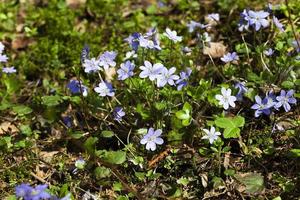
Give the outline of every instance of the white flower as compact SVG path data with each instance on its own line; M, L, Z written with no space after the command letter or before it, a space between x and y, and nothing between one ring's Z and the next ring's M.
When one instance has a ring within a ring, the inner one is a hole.
M156 149L156 144L160 144L159 145L163 144L164 140L160 137L162 133L162 130L160 129L155 130L155 132L153 128L149 128L148 133L144 136L140 142L142 144L146 144L146 149L148 150L155 151Z
M165 31L164 35L174 42L176 43L177 42L181 42L182 40L182 36L177 36L177 32L176 31L172 31L168 28L166 28L166 33Z
M157 63L153 65L148 61L144 61L144 66L141 66L139 67L142 71L139 75L140 78L145 78L150 77L148 78L152 81L156 79L161 73L164 67L161 63Z
M157 86L160 87L164 87L167 83L172 86L175 85L174 79L175 81L179 79L179 76L178 75L174 75L174 74L176 70L176 69L177 68L173 67L168 70L167 68L163 68L161 75L160 74L157 78Z
M235 96L231 96L231 89L227 89L227 91L223 86L221 90L222 95L219 95L219 94L214 97L218 100L219 100L219 105L223 105L223 106L226 111L229 107L229 105L233 107L235 107L235 101L237 100Z
M84 69L85 67L84 71L87 73L95 72L100 70L100 61L97 59L95 58L91 58L93 59L85 59L84 63L83 64Z
M221 134L220 132L216 132L215 129L215 127L211 127L209 131L208 129L203 129L203 131L207 134L201 138L204 139L208 139L211 145L215 140L217 140L219 135L221 135Z
M137 58L137 55L135 51L128 51L126 54L125 58L123 59L126 60L133 58Z
M16 68L15 70L14 66L10 67L3 67L2 71L7 74L17 73L16 72Z
M5 47L1 41L0 43L0 53L1 55Z
M113 94L115 94L111 84L110 83L102 82L98 84L100 85L99 86L95 88L94 89L95 92L99 93L99 95L103 97L106 96L111 96L111 97L115 95Z

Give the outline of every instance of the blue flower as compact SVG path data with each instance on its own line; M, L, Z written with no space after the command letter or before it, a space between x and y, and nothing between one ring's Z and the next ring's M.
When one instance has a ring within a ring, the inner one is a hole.
M105 82L100 82L97 88L96 86L94 89L95 92L99 93L99 95L103 97L106 96L112 96L110 97L114 96L115 93L113 88L112 85L112 84Z
M141 139L140 143L142 144L146 144L146 149L149 150L154 151L156 150L156 146L157 144L160 145L164 143L164 140L160 137L162 133L162 130L160 129L154 130L154 128L149 128L148 133Z
M255 11L249 10L248 14L249 18L249 24L255 27L256 32L257 31L262 27L268 27L269 23L267 19L266 19L269 15L269 13L264 11Z
M249 18L248 10L244 9L242 13L240 15L240 20L238 24L238 28L239 26L238 30L242 32L242 31L247 30L248 30L248 29L250 25L249 20L250 22L250 16Z
M271 109L274 105L274 103L271 99L271 98L266 97L262 100L260 96L256 95L255 98L256 104L255 104L250 108L256 110L255 113L255 117L259 117L261 114L270 115L271 113Z
M266 56L270 56L273 55L274 52L272 48L270 48L268 49L263 52Z
M84 69L85 72L88 73L96 72L100 70L101 70L100 65L100 61L98 59L94 58L90 59L85 59L82 65L83 65Z
M28 184L23 183L21 184L17 186L16 185L15 192L16 196L24 199L29 199L29 196L33 188Z
M37 185L36 187L31 190L30 194L31 200L37 200L50 198L51 196L48 192L44 191L46 190L48 186L46 185Z
M70 81L67 86L69 90L70 90L72 94L77 94L81 93L81 89L82 90L82 92L83 96L87 96L88 92L88 88L85 86L80 82L76 80L70 80ZM81 85L81 88L80 87Z
M291 108L290 104L296 104L297 102L297 100L293 97L294 93L294 90L289 90L287 93L285 90L281 90L280 95L281 96L277 96L276 99L278 101L275 105L274 107L277 109L279 109L282 105L287 113Z
M164 67L161 63L157 63L153 65L148 61L144 61L144 66L141 66L139 67L142 71L139 75L140 78L145 78L150 77L148 78L152 81L156 79L157 79L157 78L161 73L164 68Z
M3 73L9 74L16 73L16 70L14 66L10 67L3 67L2 72L3 70Z
M105 70L107 70L111 65L111 67L115 67L116 66L116 62L114 61L117 55L117 53L113 51L106 51L100 56L99 60L99 64L101 67L102 65Z
M174 74L176 70L176 69L177 68L173 67L168 70L167 68L163 68L160 75L157 78L157 86L160 87L164 87L167 83L172 86L176 84L175 83L174 81L175 81L179 79L179 76L178 75L174 75Z
M63 122L69 129L72 125L72 117L68 116L66 116L62 118L63 120Z
M113 114L114 116L114 120L118 121L118 122L122 121L122 117L125 116L125 112L124 112L122 107L115 107Z
M137 51L139 46L139 39L141 35L141 34L136 32L136 33L131 34L130 36L125 39L125 41L127 41L134 51Z
M134 75L134 72L133 71L135 67L134 63L133 63L129 61L125 61L127 62L121 64L120 69L117 70L118 78L118 80L124 80Z
M239 82L235 84L235 88L239 89L239 90L236 96L237 100L242 100L243 96L243 94L247 92L248 88L245 86L245 82Z
M87 59L89 59L89 55L90 49L88 45L86 44L85 44L81 52L81 58L80 56L81 60L81 63L85 63L83 62Z
M282 23L280 23L277 17L273 16L273 21L276 27L282 32L284 32L284 27Z
M186 71L184 71L180 72L180 78L176 81L177 89L178 90L180 90L188 84L188 79L191 74L192 70L189 68L187 68Z
M18 197L20 197L24 199L25 200L36 200L47 199L51 198L51 196L46 190L48 186L46 185L38 185L34 188L32 187L28 184L22 184L17 186L16 186L15 190L17 198Z
M221 59L222 61L226 63L239 60L239 58L236 52L232 52L234 53L228 53L224 55Z

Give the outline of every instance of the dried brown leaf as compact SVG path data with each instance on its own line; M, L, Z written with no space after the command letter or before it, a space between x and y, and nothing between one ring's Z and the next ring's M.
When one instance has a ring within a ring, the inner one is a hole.
M205 55L209 55L213 58L219 58L223 56L225 54L226 50L226 46L222 45L224 44L220 42L212 42L211 41L210 46L205 46L203 50L203 54Z

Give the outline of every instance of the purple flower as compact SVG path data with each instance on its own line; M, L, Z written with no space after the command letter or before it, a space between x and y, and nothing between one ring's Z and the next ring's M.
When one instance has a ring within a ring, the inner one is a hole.
M2 72L3 70L3 73L9 74L16 73L16 70L14 66L10 67L3 67Z
M255 27L256 32L257 31L262 27L266 28L269 24L268 20L266 19L269 15L269 13L264 11L255 11L249 10L248 14L249 16L249 24Z
M188 84L188 79L191 74L192 70L189 68L187 68L186 71L184 71L180 72L180 78L176 81L177 89L178 90L180 90Z
M69 128L72 127L72 117L68 116L66 116L61 119L63 119L63 123Z
M8 58L6 55L1 55L0 53L0 63L3 62L3 63L7 62Z
M46 190L48 186L46 185L38 185L34 188L32 187L28 184L21 184L21 185L15 187L16 196L19 197L23 198L25 200L36 200L47 199L51 198L51 196Z
M81 64L82 62L83 64L86 59L90 59L89 58L90 47L86 44L85 44L81 52L81 58L80 56L81 60Z
M250 108L256 110L255 113L255 117L259 117L261 114L270 115L271 113L271 109L274 105L274 104L270 99L272 98L265 97L262 101L261 97L260 97L256 95L255 98L256 104L255 104Z
M270 56L273 55L274 52L272 48L270 48L268 49L263 52L266 56Z
M300 45L299 47L300 43L300 41L297 42L295 39L292 43L292 45L296 50L299 54L300 50ZM298 43L299 43L299 44L298 44Z
M83 64L84 70L86 73L90 73L99 71L101 69L100 66L100 61L98 59L94 58L90 59L85 59Z
M23 183L21 184L17 186L16 185L15 192L16 196L21 198L28 199L31 192L33 188L28 184Z
M140 36L139 39L139 45L144 48L149 49L153 49L154 47L154 42L151 40L147 39L143 36Z
M178 75L174 75L174 74L176 70L176 69L177 68L173 67L168 70L167 68L163 68L162 72L161 73L157 78L157 86L160 87L164 87L167 83L172 86L176 84L175 83L174 81L175 81L179 79L179 76Z
M135 67L134 63L133 63L129 61L125 61L127 62L121 64L120 69L117 70L118 78L118 80L124 80L134 75L134 72L133 71Z
M148 78L152 81L155 80L158 76L159 75L160 75L164 67L161 63L157 63L153 65L148 61L144 61L144 66L140 66L140 68L142 71L139 75L140 78L145 78L150 77Z
M284 27L282 23L280 23L277 17L273 16L273 21L276 27L282 32L284 32Z
M118 122L122 121L122 117L125 116L125 112L124 112L122 107L116 107L114 110L113 114L114 116L114 120L118 121Z
M88 88L85 86L80 82L76 80L70 80L70 81L67 86L69 90L70 90L72 94L76 94L81 93L81 89L82 90L82 92L83 96L87 96L88 92ZM81 85L81 88L80 87Z
M234 53L228 53L224 55L221 59L222 61L226 63L239 60L239 58L236 52L232 52Z
M280 95L281 96L277 96L276 99L278 101L275 105L274 107L277 109L279 109L282 105L287 113L291 108L290 104L296 104L297 102L297 100L293 97L294 93L294 90L289 90L287 93L285 90L281 90Z
M30 200L34 200L47 199L51 197L51 196L48 192L44 191L46 190L48 186L46 185L38 185L33 189L32 189L30 193L30 198L31 196Z
M115 67L116 66L116 62L114 61L117 55L117 53L113 51L106 51L100 56L99 60L99 64L101 67L102 65L105 70L107 70L111 65L111 67Z
M190 23L187 24L188 30L190 33L192 32L197 28L203 29L207 27L209 25L205 25L192 20L191 19Z
M236 96L237 100L242 100L243 96L243 94L247 92L248 88L245 86L245 82L239 82L235 84L235 88L239 89L239 90Z
M238 24L238 28L239 26L238 30L241 32L245 30L249 30L248 29L250 25L249 20L250 22L250 16L249 18L248 10L244 9L242 13L240 15L240 20Z
M149 150L154 151L156 150L156 146L157 144L159 145L163 144L164 140L160 137L162 133L162 130L160 129L154 130L153 128L149 128L148 133L145 135L144 136L140 142L142 144L146 144L146 149Z
M110 97L114 96L115 93L113 88L112 85L112 84L105 82L100 82L97 88L96 86L94 89L95 92L99 93L99 95L103 97L106 96L112 96Z
M139 38L141 35L141 34L136 32L136 33L131 34L130 36L125 39L125 41L127 41L134 51L137 51L139 46Z
M210 20L219 21L220 19L220 17L218 13L211 13L213 14L208 14L208 16L207 16Z

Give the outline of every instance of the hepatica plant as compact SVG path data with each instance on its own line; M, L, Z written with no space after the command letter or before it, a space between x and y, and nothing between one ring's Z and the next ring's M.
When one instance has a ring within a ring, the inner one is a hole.
M241 8L239 3L229 14L224 1L216 3L216 8L221 8L220 12L204 6L197 1L178 1L171 2L163 1L157 6L151 1L144 5L135 4L129 1L115 1L99 5L92 1L88 1L80 7L86 13L68 21L78 23L75 28L79 33L66 30L53 37L46 42L38 35L48 31L52 17L43 16L39 23L31 23L29 18L25 20L27 35L35 32L26 26L38 26L35 41L27 47L38 52L18 55L10 51L17 44L6 46L8 41L0 42L0 103L1 119L7 120L7 124L0 123L0 149L7 153L18 152L10 161L21 159L17 155L29 146L31 158L25 161L34 163L36 169L45 180L32 173L20 175L21 179L31 176L40 181L58 184L69 179L74 182L59 189L55 186L41 185L33 186L19 182L15 190L15 197L26 200L59 199L52 191L60 195L61 200L71 199L71 195L66 195L69 190L77 193L78 199L95 198L91 193L98 192L100 196L110 194L116 199L200 199L204 198L239 199L266 197L270 199L282 199L271 195L288 194L300 182L294 177L286 177L291 171L284 171L283 175L270 171L268 177L262 177L269 168L269 161L284 165L283 169L290 169L289 162L294 163L299 157L299 107L298 103L300 81L298 24L290 22L298 17L289 13L297 8L284 6L279 7L269 6L258 10ZM42 160L42 152L50 149L60 160L52 163ZM59 1L58 5L49 3L58 13L66 12L69 1ZM40 60L48 57L39 49L39 43L48 44L42 50L49 50L51 60ZM288 160L281 163L279 150L284 148L284 155L289 155ZM76 44L60 44L60 38L70 38ZM17 183L19 174L14 174L8 185ZM77 52L77 60L72 60L73 56L66 56L71 52ZM270 187L264 189L264 181L271 180ZM40 65L48 62L50 67L46 70ZM41 170L53 170L48 177ZM3 14L0 19L8 19L9 15ZM125 7L117 11L117 3ZM90 18L84 22L80 21L86 16ZM178 17L165 17L175 13ZM102 6L109 15L104 15ZM133 11L129 6L137 6ZM0 30L0 40L4 34ZM32 57L29 61L24 55ZM44 148L40 153L37 148ZM0 175L1 180L7 178ZM92 9L96 4L98 9ZM79 41L81 46L77 51ZM270 188L276 188L272 193Z

